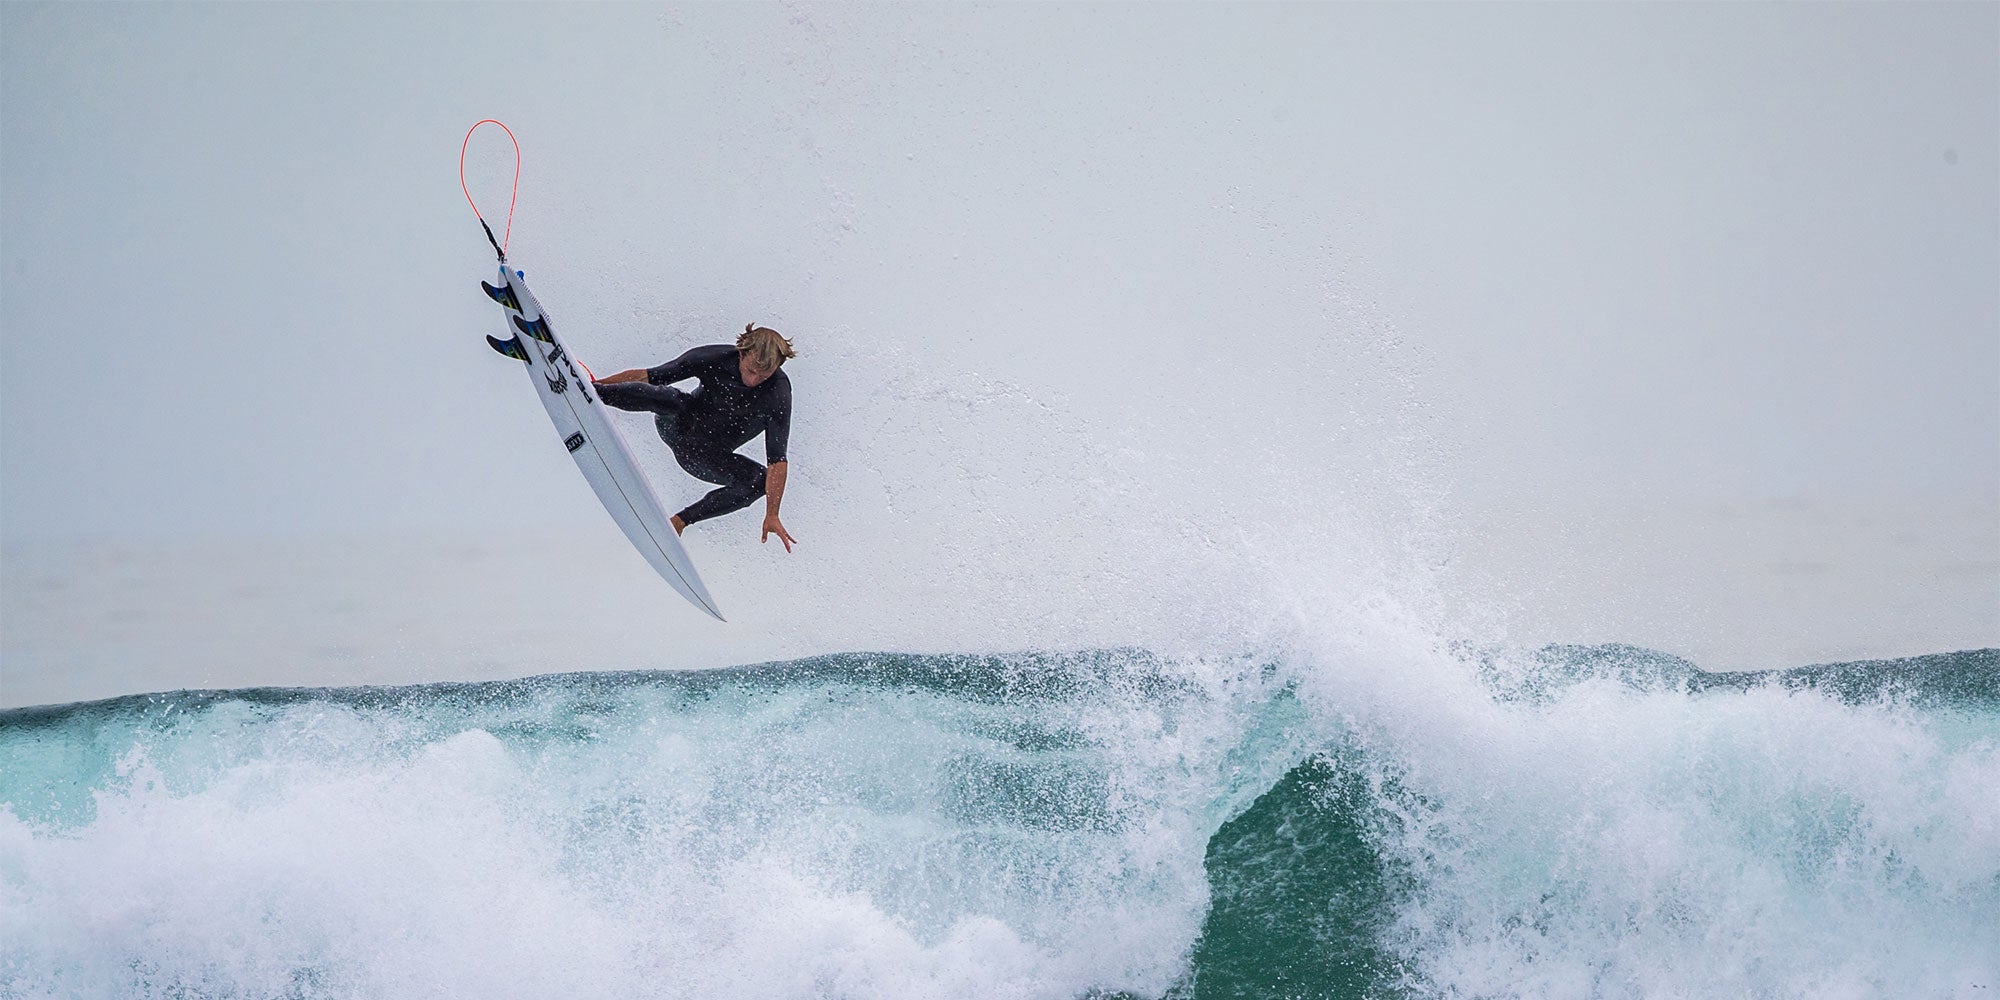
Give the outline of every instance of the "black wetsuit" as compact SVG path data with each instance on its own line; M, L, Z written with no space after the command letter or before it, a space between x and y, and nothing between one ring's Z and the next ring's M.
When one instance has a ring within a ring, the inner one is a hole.
M740 510L765 494L765 467L735 450L762 432L768 462L786 462L792 387L781 369L754 388L742 383L737 348L724 344L693 348L674 360L647 370L647 383L595 384L605 404L624 410L655 412L657 430L683 469L697 479L721 485L678 514L688 524ZM673 388L669 384L691 378L700 380L692 393Z

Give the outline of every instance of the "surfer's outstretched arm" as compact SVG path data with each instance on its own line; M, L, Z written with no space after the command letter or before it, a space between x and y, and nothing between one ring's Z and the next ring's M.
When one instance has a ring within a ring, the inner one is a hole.
M664 364L648 369L631 369L594 381L598 386L634 383L645 383L657 386L663 386L697 376L699 367L704 360L713 360L706 355L704 348L695 348Z
M779 509L788 472L787 452L791 406L790 384L788 380L778 386L772 402L773 410L766 424L765 437L767 464L764 493L767 501L767 510L760 537L760 544L776 533L789 553L794 542L779 518Z

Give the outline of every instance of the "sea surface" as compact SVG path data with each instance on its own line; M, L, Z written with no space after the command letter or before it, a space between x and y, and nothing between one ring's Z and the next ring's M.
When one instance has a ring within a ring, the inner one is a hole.
M1236 656L1177 656L1131 647L1006 655L843 654L720 669L565 673L488 682L177 691L0 711L0 996L287 998L589 996L687 998L1993 997L2000 979L2000 649L1756 672L1710 673L1676 656L1618 644L1503 650L1448 643L1383 658L1340 643Z

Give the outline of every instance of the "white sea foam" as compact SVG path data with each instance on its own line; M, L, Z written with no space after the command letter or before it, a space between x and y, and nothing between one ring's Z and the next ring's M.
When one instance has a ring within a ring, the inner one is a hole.
M164 729L100 728L110 742L133 741L87 804L69 811L14 792L0 817L1 979L12 995L233 996L1073 997L1101 985L1158 995L1180 975L1207 905L1201 858L1219 801L1266 786L1277 774L1248 775L1237 744L1269 692L1244 668L1173 667L1150 692L1113 680L1081 696L1003 705L927 689L808 683L670 697L671 687L590 693L549 684L546 699L511 708L453 703L377 708L314 700L273 707L225 700ZM16 767L59 766L75 755L21 752Z

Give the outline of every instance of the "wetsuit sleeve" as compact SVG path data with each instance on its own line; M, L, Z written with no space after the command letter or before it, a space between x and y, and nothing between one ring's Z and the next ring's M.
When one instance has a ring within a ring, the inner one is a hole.
M767 465L787 461L787 451L792 403L790 383L788 379L772 393L771 411L767 419L765 434Z
M708 348L698 347L689 350L673 360L647 370L647 382L656 386L669 384L697 376L702 366L709 359L704 355Z

